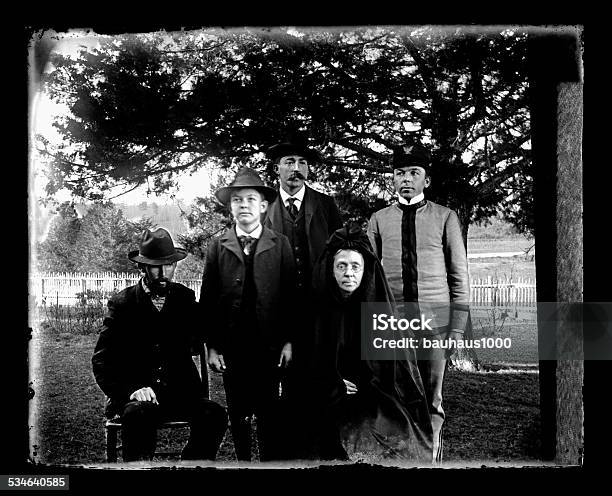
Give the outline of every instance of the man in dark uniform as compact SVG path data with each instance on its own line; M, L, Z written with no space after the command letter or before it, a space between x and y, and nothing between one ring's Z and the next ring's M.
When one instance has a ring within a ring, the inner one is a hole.
M279 193L276 199L269 207L263 225L287 236L292 248L296 264L297 306L302 309L307 308L311 290L311 273L315 263L323 251L329 236L342 226L340 214L333 198L317 191L305 184L309 174L309 166L320 161L320 156L316 151L298 143L283 142L270 147L266 156L277 165L280 182ZM308 330L299 328L303 320L297 315L290 324L298 328L294 336L293 351L293 362L283 383L285 388L283 396L288 403L289 415L293 417L304 414L304 407L301 403L298 391L302 389L309 363L312 358L313 337L308 334ZM297 437L294 445L297 451L287 456L294 457L300 456L299 447L302 443Z
M428 317L432 316L431 331L419 331L421 339L444 341L448 339L460 339L467 326L469 310L469 283L466 251L457 214L451 209L426 200L424 192L431 184L429 152L423 146L417 144L406 147L405 153L395 155L393 162L393 178L398 202L374 213L369 222L368 235L377 255L381 259L390 287L397 302L407 302L408 312L412 314L418 308ZM447 365L448 351L441 348L426 349L422 346L417 355L419 359L418 364L426 393L434 437L432 460L440 462L442 454L442 426L446 416L442 406L442 393L444 374Z
M105 414L108 418L119 418L122 424L123 460L128 461L151 459L155 451L157 426L161 422L171 420L186 420L190 422L190 437L182 453L182 459L214 459L227 427L227 416L224 408L206 398L205 390L192 357L192 351L198 340L195 295L191 289L172 281L177 262L188 255L183 249L174 247L170 234L163 228L143 232L139 249L129 253L128 258L139 265L144 275L137 284L124 290L109 300L107 314L92 359L93 371L96 381L108 398Z

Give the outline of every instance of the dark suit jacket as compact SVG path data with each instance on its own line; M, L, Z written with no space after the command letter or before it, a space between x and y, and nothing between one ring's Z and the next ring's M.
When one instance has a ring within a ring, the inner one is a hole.
M139 283L116 294L108 303L108 310L92 359L93 371L96 381L108 398L106 415L110 417L120 412L133 392L143 387L151 387L155 392L161 405L165 398L173 402L179 398L192 398L197 391L202 391L202 382L192 358L192 350L195 339L197 308L194 292L181 284L171 283L164 307L159 312L153 305L150 298L144 291Z
M306 185L306 189L304 199L304 203L301 208L305 208L305 224L309 247L310 266L312 267L322 252L326 242L330 235L336 230L342 227L342 223L338 209L333 198L325 194L318 192ZM264 225L279 233L283 232L282 208L281 204L282 200L279 193L276 200L269 207L264 221Z
M208 329L207 338L208 346L223 354L240 349L241 344L240 337L245 331L240 327L241 321L240 311L246 274L243 252L236 235L234 226L221 236L211 241L207 253L201 288L200 305ZM295 305L295 264L291 248L287 237L264 227L256 248L253 261L253 277L256 290L256 317L262 346L277 359L284 344L292 340L292 322L296 317L289 314L290 305Z

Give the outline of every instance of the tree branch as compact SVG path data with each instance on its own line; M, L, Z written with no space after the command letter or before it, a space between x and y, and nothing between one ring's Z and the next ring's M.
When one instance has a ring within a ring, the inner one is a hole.
M512 176L520 171L525 164L525 160L521 160L506 167L503 171L498 173L494 176L486 180L473 188L474 193L476 197L481 199L486 198L493 194L499 185ZM497 163L502 160L509 158L507 157L499 159Z
M214 50L229 43L229 39L222 42L207 48L179 49L181 50L162 50L162 53L170 54L173 53L191 53L206 52Z
M49 150L37 148L37 151L42 154L52 157L52 158L61 162L65 164L70 165L79 169L83 169L90 170L95 172L99 172L97 168L83 164L78 164L67 159L62 156L53 153L48 151Z
M385 161L385 156L366 147L353 143L349 140L345 138L337 138L331 137L330 141L336 144L355 151L361 154L371 158L377 161Z
M403 38L403 44L419 68L418 73L423 81L431 99L434 99L437 91L435 82L436 78L434 73L431 69L429 64L424 59L415 43L409 38Z
M383 166L378 167L367 165L362 162L348 161L333 158L331 159L326 159L324 160L326 164L339 166L346 167L356 170L361 170L373 172L381 174L390 172L391 171Z
M392 150L397 146L396 143L382 137L378 134L371 132L358 132L354 133L354 137L369 138L378 143L383 145Z
M133 186L133 187L114 196L109 197L108 199L111 200L117 198L126 194L132 191L133 191L142 185L144 183L138 183Z
M387 36L386 32L385 34L379 35L366 41L355 43L345 45L346 47L351 49L363 47L364 46L375 42L386 37Z

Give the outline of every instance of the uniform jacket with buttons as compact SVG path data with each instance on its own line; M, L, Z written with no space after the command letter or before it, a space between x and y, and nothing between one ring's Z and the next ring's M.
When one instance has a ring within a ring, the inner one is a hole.
M312 267L324 249L326 241L333 232L342 227L342 223L338 209L333 198L325 194L318 192L306 185L306 189L302 205L300 210L304 208L306 233L308 240L310 267ZM282 198L279 194L274 202L269 206L266 217L264 221L264 225L279 233L283 233L283 221L281 207Z
M96 381L108 398L106 416L111 417L120 412L133 392L143 387L151 387L155 392L160 404L166 399L173 401L194 397L202 388L202 382L192 357L197 341L197 307L194 291L180 284L171 282L162 311L158 311L139 283L124 290L109 300L108 308L92 359L93 371Z
M300 302L295 301L295 263L290 244L286 236L264 227L257 243L253 260L253 277L256 295L255 308L257 322L252 323L252 332L257 332L260 339L259 345L272 355L279 354L285 343L292 341L294 331L299 314L295 309L300 307ZM233 226L219 237L211 241L208 247L202 281L200 301L201 312L207 331L207 346L224 355L229 348L242 346L238 337L249 331L241 328L241 307L246 273L243 252Z
M422 310L429 316L433 317L432 325L436 328L449 327L460 332L466 328L469 306L469 280L466 251L457 214L453 210L427 200L424 205L416 210L414 225L416 244L416 258L405 261L416 267L418 301ZM409 233L402 233L402 211L397 203L373 213L368 226L368 235L375 252L381 260L391 289L396 301L403 301L402 254L402 236Z

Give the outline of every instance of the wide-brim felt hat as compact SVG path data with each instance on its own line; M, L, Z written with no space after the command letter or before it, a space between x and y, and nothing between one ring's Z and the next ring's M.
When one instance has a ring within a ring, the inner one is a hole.
M188 253L182 248L175 247L170 234L165 228L159 228L154 230L146 229L142 234L138 250L133 250L128 253L128 259L134 262L152 265L163 265L170 264L183 259L187 257Z
M273 188L266 186L261 179L255 170L248 167L243 167L238 172L233 182L228 186L221 188L215 192L215 196L222 204L227 205L230 200L232 192L239 189L249 188L257 190L263 195L264 199L271 203L277 198L277 191Z
M423 146L419 144L414 144L412 145L407 145L403 147L393 155L391 163L393 169L412 166L417 166L423 168L429 175L431 168L431 156L428 150Z
M310 162L321 162L321 156L319 152L304 145L292 142L281 142L270 147L266 152L266 156L273 161L284 156L297 155L304 157Z

